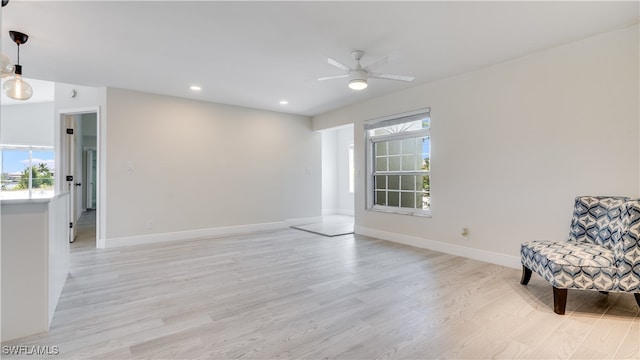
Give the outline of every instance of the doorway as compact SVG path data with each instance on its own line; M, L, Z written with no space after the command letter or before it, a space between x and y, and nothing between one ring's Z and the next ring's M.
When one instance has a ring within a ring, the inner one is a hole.
M321 131L322 137L322 216L341 215L354 217L354 205L355 183L356 179L355 172L354 138L354 129L353 124L342 126Z
M356 186L354 148L354 128L353 124L321 131L322 141L322 222L295 226L293 228L331 237L352 234L354 230L354 195Z
M99 108L73 111L67 111L60 114L61 135L60 148L60 176L55 177L61 180L56 190L70 193L70 219L72 231L70 231L70 241L73 247L85 247L100 248L104 247L99 238L100 218L99 214L100 210L99 197L100 179L99 175L101 158L98 133L99 125Z

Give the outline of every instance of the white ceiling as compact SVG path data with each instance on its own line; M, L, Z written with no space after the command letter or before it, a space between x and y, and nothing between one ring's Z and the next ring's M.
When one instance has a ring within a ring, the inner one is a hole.
M638 1L614 2L364 2L228 2L196 1L124 2L73 1L69 2L12 0L2 11L2 44L4 52L14 59L15 47L8 35L8 30L20 30L30 35L29 43L21 47L21 60L25 77L90 86L108 86L305 115L312 115L424 83L460 74L544 49L637 23L639 18ZM360 92L348 90L345 79L317 82L316 77L341 74L325 62L328 56L351 65L350 51L357 49L365 50L364 65L390 53L401 54L399 58L378 71L416 76L412 84L372 79L369 88ZM199 84L204 90L195 95L189 91L189 84ZM286 107L279 104L280 99L288 99Z

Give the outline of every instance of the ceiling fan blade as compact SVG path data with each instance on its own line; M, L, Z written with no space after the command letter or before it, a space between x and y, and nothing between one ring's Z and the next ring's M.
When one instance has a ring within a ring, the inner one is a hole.
M390 54L371 63L364 67L365 70L371 72L369 71L374 71L379 68L400 57L401 56L398 52L394 52Z
M401 75L390 74L376 73L368 73L369 78L375 78L393 80L409 82L413 81L415 79L413 76Z
M390 56L386 56L382 58L377 60L374 62L368 65L363 68L366 71L371 71L376 69L388 63L389 57Z
M344 75L339 75L331 76L321 77L317 79L318 81L331 80L331 79L344 78L348 77L348 74L342 74Z
M328 63L333 66L344 71L350 71L351 69L346 65L332 58L328 58Z

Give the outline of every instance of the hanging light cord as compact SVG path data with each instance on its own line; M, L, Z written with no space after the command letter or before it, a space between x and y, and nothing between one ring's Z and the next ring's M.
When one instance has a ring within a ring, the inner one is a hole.
M18 46L17 53L17 65L21 64L20 63L20 45L21 44L17 43L17 48Z

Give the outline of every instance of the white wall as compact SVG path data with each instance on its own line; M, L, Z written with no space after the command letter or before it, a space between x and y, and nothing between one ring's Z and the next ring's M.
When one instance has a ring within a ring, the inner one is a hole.
M346 215L354 215L354 194L349 191L349 146L354 143L354 135L353 126L348 126L344 127L341 127L336 130L337 141L336 142L337 150L336 154L337 164L337 191L338 213Z
M288 219L319 217L321 213L321 135L311 130L311 120L306 117L195 101L109 88L107 92L107 181L109 194L107 236L112 244L143 242L163 239L195 236L193 231L268 223L280 223ZM151 220L153 228L146 228ZM157 234L175 234L162 237Z
M54 120L55 114L53 101L46 103L35 103L12 105L4 105L0 107L0 144L11 145L29 145L50 146L54 146Z
M95 113L88 113L80 115L80 119L82 132L83 146L86 148L97 148L97 117Z
M321 132L322 140L322 215L332 215L338 213L338 176L337 153L337 131L334 129L329 129Z
M97 134L97 119L96 114L92 113L88 113L86 114L82 114L81 116L82 128L82 133L80 133L84 136L91 136L95 137Z
M363 122L369 119L431 106L432 124L432 218L414 217L365 211L364 136L356 136L356 172L362 171L356 186L356 223L358 231L404 242L517 266L520 242L537 239L566 239L574 196L587 194L639 196L640 171L639 116L638 28L634 26L603 34L455 77L423 85L315 117L313 121L314 129L321 130L354 121L356 134L363 134ZM460 235L462 227L470 228L469 240L463 240Z

